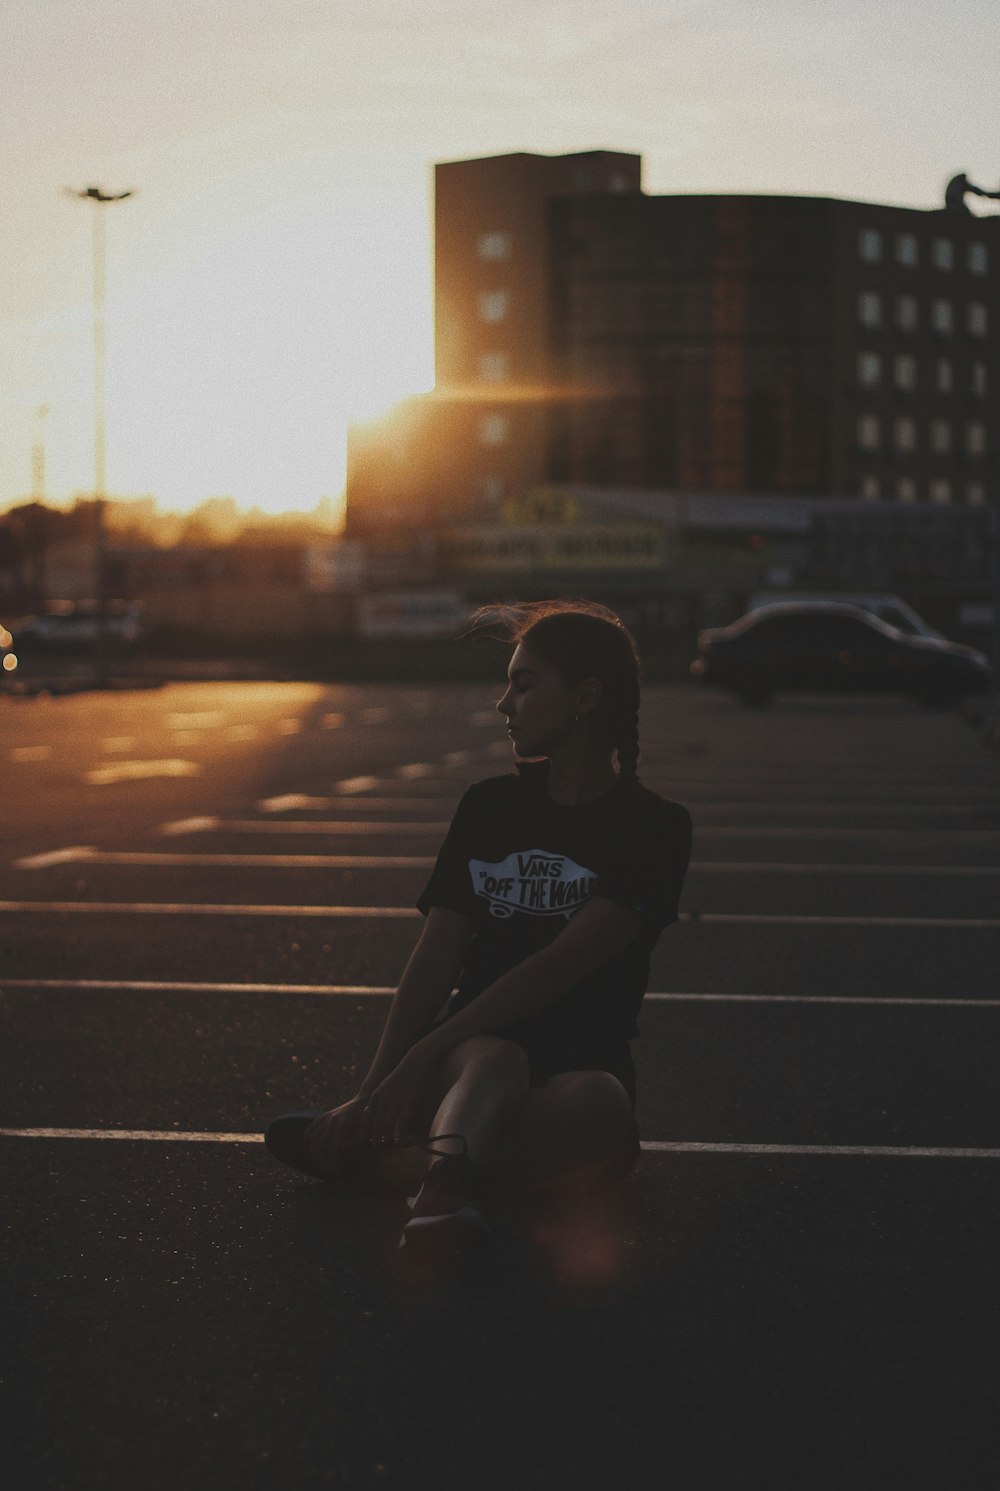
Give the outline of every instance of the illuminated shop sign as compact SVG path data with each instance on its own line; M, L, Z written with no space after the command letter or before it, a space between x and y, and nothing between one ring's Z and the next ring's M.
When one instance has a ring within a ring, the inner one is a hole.
M440 555L443 565L451 571L568 572L622 570L658 570L665 561L664 532L656 523L638 523L576 524L563 527L504 527L470 526L445 530L440 537Z

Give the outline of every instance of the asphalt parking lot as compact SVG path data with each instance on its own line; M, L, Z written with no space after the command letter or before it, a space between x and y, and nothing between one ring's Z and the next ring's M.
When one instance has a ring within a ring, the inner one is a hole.
M418 929L413 903L462 787L509 766L509 747L482 685L215 684L0 701L5 794L0 871L0 1165L5 1181L4 1460L15 1488L173 1488L676 1487L681 1491L884 1491L921 1486L993 1491L999 1476L997 1281L1000 1161L1000 765L960 717L892 700L794 698L757 712L677 684L649 688L643 710L641 776L690 808L697 832L681 920L658 946L637 1056L644 1155L614 1214L587 1246L502 1233L495 1253L468 1274L414 1295L393 1267L401 1200L345 1198L277 1167L258 1141L267 1118L290 1107L322 1107L347 1097L375 1045L389 992Z

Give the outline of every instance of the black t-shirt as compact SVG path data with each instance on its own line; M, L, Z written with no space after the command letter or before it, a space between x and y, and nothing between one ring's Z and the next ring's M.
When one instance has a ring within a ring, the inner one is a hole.
M663 929L677 918L677 907L690 855L692 827L686 808L662 798L635 781L622 780L597 801L579 806L554 803L546 793L548 762L524 764L518 773L488 779L470 788L460 802L428 883L416 904L423 914L438 905L463 913L473 921L474 932L451 1008L462 1008L507 971L550 942L591 895L598 895L633 908L643 916L639 933L624 950L515 1030L544 1040L627 1039L637 1034L636 1019L649 977L650 953Z

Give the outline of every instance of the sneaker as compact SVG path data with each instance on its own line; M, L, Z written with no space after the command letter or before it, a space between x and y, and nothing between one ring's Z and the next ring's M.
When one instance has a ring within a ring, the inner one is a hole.
M311 1178L338 1183L348 1189L364 1189L371 1181L371 1156L360 1152L357 1146L344 1147L334 1171L319 1168L315 1163L304 1140L304 1133L313 1120L321 1116L320 1111L300 1111L283 1114L271 1121L264 1134L264 1143L269 1152L282 1163Z
M480 1181L474 1166L464 1155L448 1154L437 1158L427 1173L418 1193L408 1201L413 1214L402 1231L399 1248L411 1254L446 1256L459 1256L471 1246L489 1240L491 1233L482 1211Z

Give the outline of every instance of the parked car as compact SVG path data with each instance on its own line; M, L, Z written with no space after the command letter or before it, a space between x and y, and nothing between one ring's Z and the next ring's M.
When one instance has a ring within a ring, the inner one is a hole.
M39 612L11 622L10 627L16 647L24 654L34 650L50 651L92 648L97 641L100 618L98 602L91 600L50 602ZM110 599L106 606L104 624L107 640L112 646L128 648L135 646L143 636L142 608L138 603Z
M871 692L907 695L935 708L957 704L963 697L987 690L992 672L987 657L975 649L938 638L909 635L857 606L832 602L785 602L751 611L727 627L704 630L698 637L699 655L691 665L691 674L705 683L732 690L746 704L765 705L778 690Z
M860 607L904 633L945 640L940 632L929 624L918 612L899 596L889 593L867 592L773 592L762 591L751 596L748 605L749 610L784 602L841 603Z

